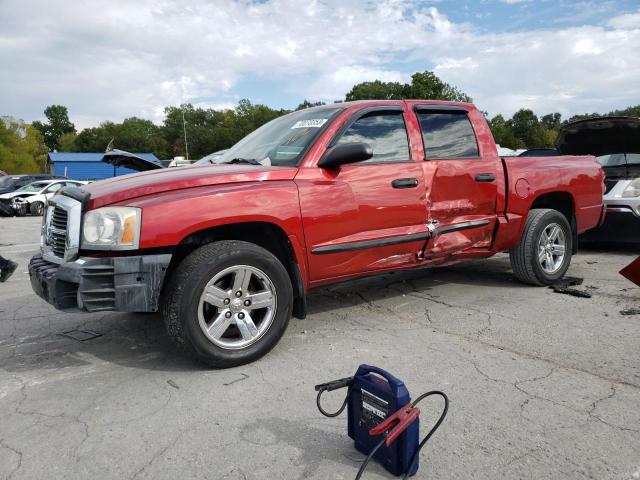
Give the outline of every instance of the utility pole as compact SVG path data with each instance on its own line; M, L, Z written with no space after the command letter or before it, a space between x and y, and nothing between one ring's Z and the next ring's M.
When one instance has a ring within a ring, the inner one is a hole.
M186 158L187 162L189 160L188 145L187 140L186 129L186 125L184 113L184 109L181 109L183 122L183 129L185 146Z

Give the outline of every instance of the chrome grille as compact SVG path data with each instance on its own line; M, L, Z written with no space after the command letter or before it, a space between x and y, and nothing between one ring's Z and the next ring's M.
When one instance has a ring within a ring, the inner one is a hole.
M62 263L66 261L73 261L77 256L79 245L79 230L81 222L81 203L74 199L61 195L55 195L49 202L43 218L42 239L42 248L43 258L47 261L55 263Z
M59 207L54 207L49 228L49 241L53 254L61 258L64 258L66 243L67 233L68 215L66 211Z
M66 211L59 207L55 207L52 215L51 224L53 228L64 230L66 231L67 225L68 215Z

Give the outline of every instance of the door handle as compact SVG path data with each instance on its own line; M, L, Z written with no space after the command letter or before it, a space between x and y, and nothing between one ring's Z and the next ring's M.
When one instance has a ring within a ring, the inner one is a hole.
M393 188L401 189L406 188L413 188L417 187L419 182L416 178L403 178L401 179L397 179L392 181L391 184Z
M495 175L492 173L480 173L482 174L477 174L475 177L475 181L480 182L491 182L495 181Z

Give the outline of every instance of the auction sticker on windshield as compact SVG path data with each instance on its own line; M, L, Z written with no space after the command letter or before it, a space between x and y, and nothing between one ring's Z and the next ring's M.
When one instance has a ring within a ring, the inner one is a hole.
M309 119L307 120L301 120L295 123L290 129L305 128L319 128L327 122L327 119Z

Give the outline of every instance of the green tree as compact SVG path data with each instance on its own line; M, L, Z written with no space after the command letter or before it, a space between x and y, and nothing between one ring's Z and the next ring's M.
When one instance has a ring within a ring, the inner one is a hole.
M305 99L304 101L297 106L295 110L300 110L317 106L320 106L325 105L325 102L320 101L316 102L311 102Z
M170 155L169 150L169 145L163 136L162 128L156 125L149 120L132 117L125 119L122 123L104 122L97 127L93 127L82 130L75 138L71 133L64 135L60 140L60 149L64 145L64 151L98 152L103 152L113 139L113 148L134 152L152 152L160 158L166 158Z
M62 152L72 152L76 151L76 147L75 143L78 135L74 132L69 132L64 134L59 138L58 143L58 150Z
M558 130L561 125L561 114L557 112L548 114L541 117L540 122L543 127L547 130Z
M387 99L391 100L412 99L426 99L471 102L471 98L456 87L444 82L432 72L427 71L423 72L417 72L412 75L410 84L404 84L397 82L383 82L379 80L363 82L353 86L346 96L346 101L372 99Z
M615 110L609 113L608 115L617 116L623 116L640 117L640 105L636 105L636 106L627 107L627 108L620 110Z
M412 80L408 90L408 98L442 100L464 102L471 102L472 98L462 92L456 87L444 82L432 72L427 71L420 73L420 72L412 74Z
M50 105L43 111L48 121L45 123L38 121L33 122L32 126L40 131L44 139L44 142L51 152L58 149L58 142L61 136L67 133L76 131L74 124L69 120L67 107L60 105Z
M84 128L77 136L74 142L76 151L83 152L104 152L111 139L115 138L118 128L117 124L106 120L97 127Z
M6 120L2 119L0 122L0 169L10 174L16 174L37 173L44 172L46 159L47 150L40 132L32 126L28 126L11 120Z
M488 122L496 143L503 147L512 149L516 149L516 139L514 134L513 134L511 121L506 121L502 115L497 115Z
M398 82L383 82L379 80L364 82L354 85L350 91L346 94L345 100L348 101L374 99L385 100L398 100L408 98L407 84L402 84Z
M511 128L516 140L516 145L520 148L539 148L550 147L553 145L549 141L544 128L533 111L529 109L521 109L513 115L511 122Z

